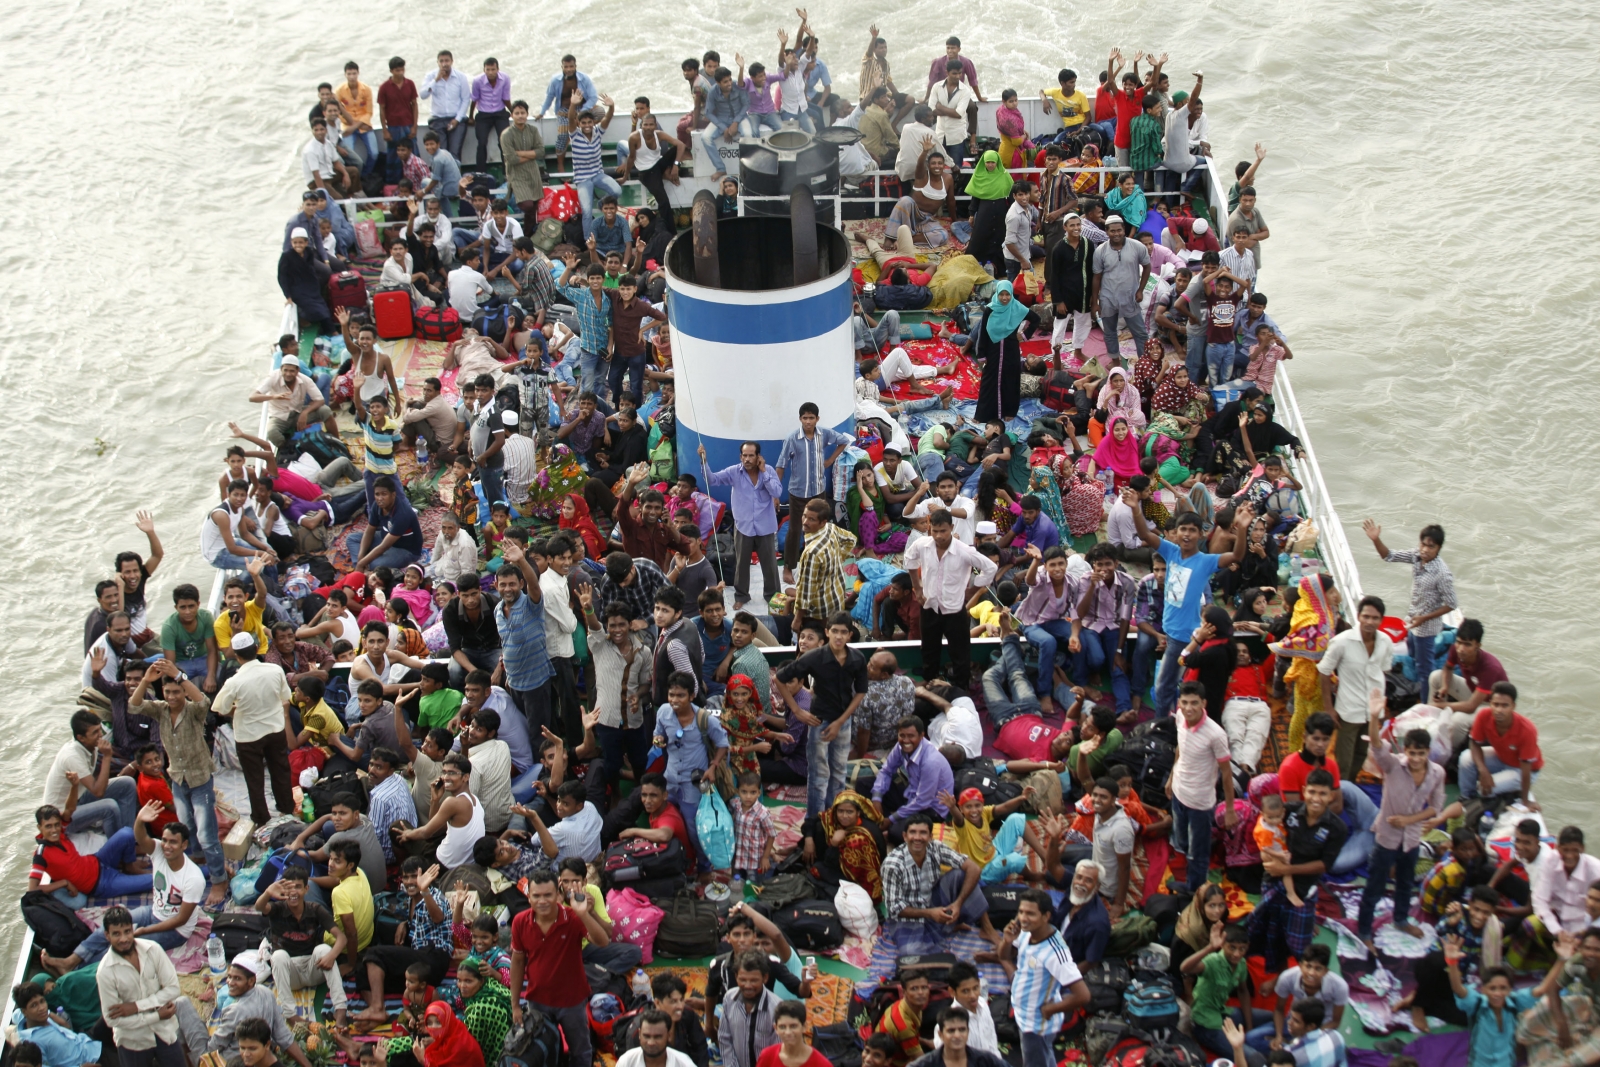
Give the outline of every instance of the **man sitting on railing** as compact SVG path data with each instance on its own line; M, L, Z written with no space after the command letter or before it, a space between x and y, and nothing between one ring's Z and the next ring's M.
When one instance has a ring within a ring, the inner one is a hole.
M454 217L458 209L458 199L460 194L461 172L455 157L441 146L439 132L431 128L422 138L432 180L422 193L439 197L443 214Z
M327 121L320 117L313 120L311 124L312 136L301 152L303 177L311 189L334 189L341 198L349 196L356 187L353 177L338 155L336 144L329 136Z

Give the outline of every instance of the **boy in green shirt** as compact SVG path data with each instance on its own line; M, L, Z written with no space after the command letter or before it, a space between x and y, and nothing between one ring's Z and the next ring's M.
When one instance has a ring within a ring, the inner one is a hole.
M1248 933L1239 924L1218 924L1213 927L1207 947L1185 959L1181 966L1182 974L1196 976L1192 1003L1193 1037L1202 1047L1218 1056L1232 1057L1232 1047L1222 1027L1226 1002L1231 996L1238 995L1246 1032L1253 1027L1250 982L1245 958L1248 942Z
M434 728L448 728L455 718L463 700L463 695L461 691L448 688L449 670L446 664L429 662L421 668L420 697L418 712L418 723L425 731Z

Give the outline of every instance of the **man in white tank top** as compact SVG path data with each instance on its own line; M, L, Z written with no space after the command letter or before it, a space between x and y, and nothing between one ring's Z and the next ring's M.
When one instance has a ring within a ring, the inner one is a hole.
M433 785L429 819L423 826L402 832L401 840L406 842L424 840L443 834L443 840L437 848L437 861L448 870L471 861L475 842L485 835L483 807L468 788L472 767L467 757L453 753L444 758L438 779Z

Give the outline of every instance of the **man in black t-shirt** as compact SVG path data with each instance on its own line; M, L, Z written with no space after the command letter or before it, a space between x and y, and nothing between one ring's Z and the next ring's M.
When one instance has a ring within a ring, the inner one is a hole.
M1249 923L1250 940L1249 954L1264 954L1269 974L1283 970L1289 955L1299 958L1312 941L1316 930L1316 891L1324 874L1330 871L1349 834L1341 818L1328 809L1334 793L1332 774L1320 767L1308 772L1302 791L1302 803L1287 805L1284 824L1289 854L1288 863L1271 856L1263 859L1264 872L1274 883L1267 888ZM1302 904L1292 905L1282 881L1290 877Z
M766 985L776 993L779 985L786 991L779 997L804 1000L812 994L809 983L794 975L787 964L793 950L775 924L765 917L739 903L731 908L725 935L730 951L715 957L709 965L704 1003L707 1011L706 1028L714 1040L718 1028L715 1007L721 1004L727 991L736 986L737 961L748 951L761 949L760 941L764 938L771 944Z
M809 765L806 816L819 815L844 787L846 771L854 736L854 726L849 722L869 689L866 657L848 644L857 636L851 618L839 612L827 621L827 646L804 654L795 660L796 667L810 676L813 696L810 710L797 715L808 727Z
M337 1023L341 1028L346 1022L346 995L337 963L346 946L345 932L325 906L305 899L309 873L304 866L293 864L284 868L279 880L271 884L255 901L256 909L269 918L268 940L272 948L271 964L278 1005L289 1014L295 1010L293 990L326 983Z

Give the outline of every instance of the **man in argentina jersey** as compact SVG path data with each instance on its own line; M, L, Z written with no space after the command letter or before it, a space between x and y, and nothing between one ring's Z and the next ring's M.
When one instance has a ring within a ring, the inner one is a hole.
M1090 994L1060 932L1050 922L1052 903L1044 891L1030 888L1021 895L1017 915L1004 929L1000 951L1001 959L1015 962L1011 988L1012 1008L1022 1039L1023 1067L1050 1067L1054 1064L1053 1041L1067 1014L1088 1004Z

